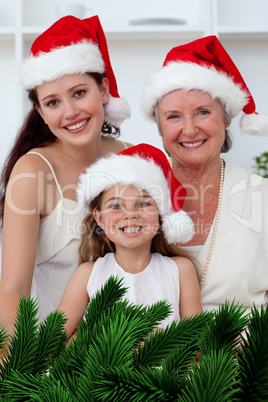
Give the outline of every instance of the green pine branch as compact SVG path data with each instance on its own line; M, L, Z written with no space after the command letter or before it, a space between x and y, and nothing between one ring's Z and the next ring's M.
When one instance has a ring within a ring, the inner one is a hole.
M148 367L140 367L139 370L135 369L129 370L124 370L120 368L111 368L106 370L102 370L102 377L98 381L98 385L93 393L97 401L112 401L116 402L125 401L145 402L150 401L176 401L176 395L173 395L166 390L167 386L163 385L171 383L169 375L158 368L152 369Z
M17 370L15 371L11 370L10 374L4 381L3 387L1 393L1 398L4 398L4 400L17 401L28 401L32 400L36 401L39 399L40 391L42 388L42 384L43 380L39 375L33 376L32 374L28 374L22 373Z
M231 303L227 300L224 305L220 305L218 309L215 312L215 318L208 327L206 331L206 343L209 349L214 350L220 350L224 348L230 350L239 347L241 340L240 336L243 331L247 326L249 322L249 317L246 313L246 309L238 304L235 304L235 299Z
M124 296L128 289L122 286L123 279L118 280L118 277L111 276L103 286L96 293L92 299L88 308L85 314L84 321L88 327L92 327L98 320L101 314L104 313L116 303Z
M36 337L38 326L37 310L38 312L37 302L29 297L27 298L20 298L19 307L16 316L14 326L14 334L10 337L9 346L6 358L3 362L3 373L2 378L4 379L10 376L11 370L17 370L24 373L31 373L35 364L35 357L38 350L38 343Z
M5 329L1 329L0 327L0 352L1 350L1 349L5 347L7 344L8 338L7 331L6 333Z
M170 307L164 300L149 307L133 305L123 299L126 290L118 279L111 277L89 305L85 314L86 320L81 321L76 336L71 342L67 344L64 328L65 319L64 314L57 312L50 314L42 325L38 323L36 302L30 298L21 298L16 320L14 335L9 338L9 348L0 370L0 401L58 401L75 402L94 401L181 401L186 402L263 401L268 400L268 308L264 309L259 313L256 308L252 309L252 319L245 315L245 309L234 302L227 302L214 312L208 312L173 323L164 330L157 329L158 324L170 314ZM5 330L0 329L0 346L6 342ZM240 336L241 330L247 334L246 339Z
M129 304L126 306L125 302L118 302L118 307L122 304L124 308L109 321L109 325L101 328L96 339L90 344L85 364L85 369L81 375L81 382L78 386L77 394L82 395L86 394L90 395L97 386L99 379L99 374L101 369L111 367L118 367L128 370L133 364L134 351L137 344L143 341L144 338L153 328L152 324L158 321L156 317L162 318L166 316L166 313L170 308L165 301L156 304L153 309Z
M237 389L234 389L234 383L237 372L236 362L231 352L226 350L212 350L207 354L202 354L198 362L187 368L187 372L181 393L177 400L181 402L205 402L225 402L233 401ZM238 388L239 384L236 379Z
M241 391L237 394L241 401L264 401L268 400L268 306L265 310L263 306L260 313L255 306L252 310L252 319L251 319L247 329L247 335L241 350L238 351L239 377L238 377L241 383Z
M158 360L167 358L170 354L175 353L177 348L191 343L196 342L195 351L197 352L202 339L205 335L205 330L208 324L212 321L213 313L208 312L195 316L197 317L190 317L180 321L178 323L174 321L165 331L159 330L153 333L145 339L144 344L138 347L138 353L135 357L135 366L143 365L156 365Z
M38 349L35 358L35 366L32 371L33 375L44 372L49 369L51 363L64 347L67 341L67 334L64 330L64 323L67 321L62 312L55 311L49 314L43 323L39 324L39 330L37 331L37 335Z

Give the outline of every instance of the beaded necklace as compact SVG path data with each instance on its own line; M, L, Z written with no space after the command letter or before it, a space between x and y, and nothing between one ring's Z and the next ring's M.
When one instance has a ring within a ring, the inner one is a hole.
M222 158L220 161L221 174L220 172L220 181L218 199L217 207L215 216L215 220L212 237L208 254L204 268L200 281L200 288L201 288L207 273L211 258L215 243L218 227L220 214L222 199L222 194L224 178L224 162ZM171 161L171 167L173 171L173 165Z
M204 268L200 281L200 288L201 288L207 273L215 243L218 227L220 214L222 199L222 194L224 178L224 162L221 158L221 167L220 182L218 200L214 226L213 231L212 237L208 254Z

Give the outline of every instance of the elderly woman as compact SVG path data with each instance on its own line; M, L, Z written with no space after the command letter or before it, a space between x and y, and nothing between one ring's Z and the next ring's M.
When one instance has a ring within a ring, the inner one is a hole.
M241 127L242 131L251 134L259 134L268 133L268 118L256 113L254 101L243 79L230 57L215 36L209 36L172 49L168 54L161 70L150 77L144 89L142 100L142 108L146 117L156 121L166 151L170 155L175 176L187 189L187 195L184 206L185 211L190 215L195 225L195 236L184 248L198 260L197 270L201 288L201 300L204 309L213 309L224 303L226 299L238 302L249 308L255 304L259 309L261 305L267 306L268 296L268 181L254 174L251 174L221 158L221 153L227 152L231 146L231 139L228 130L232 118L242 111Z

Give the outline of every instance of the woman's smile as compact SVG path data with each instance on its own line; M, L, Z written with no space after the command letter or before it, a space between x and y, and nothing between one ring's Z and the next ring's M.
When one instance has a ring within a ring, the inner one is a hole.
M183 142L179 142L181 143L179 144L185 148L191 148L189 149L197 148L204 144L206 142L206 138L205 140L202 140L193 142L187 141Z
M90 118L86 119L84 119L79 121L75 123L72 123L68 125L66 125L63 127L69 131L76 132L82 131L80 130L81 128L84 129L87 125L87 124L90 120Z

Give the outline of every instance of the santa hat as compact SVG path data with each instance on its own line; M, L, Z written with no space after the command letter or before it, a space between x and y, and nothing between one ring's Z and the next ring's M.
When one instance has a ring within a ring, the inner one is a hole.
M72 16L67 16L62 18L55 23L37 38L32 45L29 57L22 63L20 71L21 81L24 88L30 90L43 83L55 80L69 74L98 73L106 75L109 81L110 93L108 103L104 105L105 111L105 121L110 124L118 127L124 119L130 117L130 111L129 106L126 100L119 97L116 80L111 65L105 36L101 25L98 16L95 16L82 20Z
M240 122L241 129L243 133L262 135L268 134L268 120L266 116L256 113L255 103L252 96L235 64L219 41L216 36L208 36L180 46L173 48L167 55L161 70L152 75L144 89L141 103L141 107L146 117L154 120L154 109L157 103L165 94L176 89L183 89L187 90L196 89L209 93L214 98L219 98L225 106L228 113L233 117L237 115L242 111L244 112Z
M173 174L171 167L164 153L160 150L148 144L139 144L116 154L111 155L105 158L101 158L87 169L85 174L81 174L77 192L78 205L87 209L90 202L102 192L112 187L117 184L126 185L134 185L141 189L146 190L151 197L155 201L162 219L162 229L168 243L186 243L194 236L194 229L193 224L189 216L181 209L186 195L186 190Z

